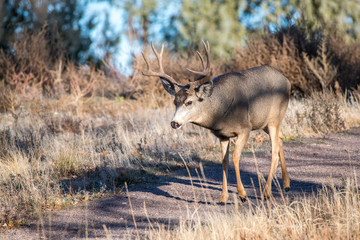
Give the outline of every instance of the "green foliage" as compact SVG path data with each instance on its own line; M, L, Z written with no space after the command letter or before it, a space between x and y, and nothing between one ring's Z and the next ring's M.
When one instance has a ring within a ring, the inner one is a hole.
M143 46L147 42L149 34L149 27L155 23L155 19L156 11L158 7L158 1L154 0L139 0L134 2L133 0L125 0L123 6L127 13L128 30L130 39L129 38L130 42L138 41L142 42Z
M255 0L251 0L247 2L255 2L260 9L265 12L266 18L264 25L272 24L283 27L285 26L294 24L299 25L311 31L318 31L320 28L325 34L337 32L341 31L348 40L353 39L359 39L360 35L360 29L358 25L360 18L360 0L300 0L278 1L271 1L269 0L260 2Z
M343 32L347 39L359 39L360 35L360 29L358 25L360 18L360 1L346 0L347 1L333 0L310 0L302 1L298 0L280 1L260 1L256 0L236 1L184 0L182 6L181 13L179 19L179 35L182 39L182 45L188 46L188 43L199 42L199 39L206 38L215 46L220 45L222 49L216 49L215 52L220 55L224 52L230 52L229 47L244 43L244 39L252 32L264 33L263 28L268 29L271 23L273 27L284 27L295 24L302 26L310 31L315 31L322 29L325 34L337 31ZM239 20L244 20L244 16L248 18L256 16L256 14L265 16L259 20L262 23L254 26L250 25L244 26Z
M360 0L294 0L290 0L288 4L297 8L301 15L301 21L307 28L312 29L325 29L325 31L331 32L335 30L344 32L348 39L352 38L356 39L360 39L360 29L358 23L360 20Z
M181 36L181 41L178 42L179 49L183 49L191 45L195 48L199 48L200 40L204 39L210 42L212 53L218 56L225 56L236 46L242 44L247 33L246 29L240 21L239 11L240 5L240 1L230 1L226 0L222 1L200 0L184 0L181 8L181 12L178 21L178 26L179 36Z
M360 29L357 24L360 19L360 2L351 0L342 1L338 0L310 0L302 1L298 0L280 1L275 1L267 0L263 1L253 0L240 0L236 1L222 0L182 0L179 14L175 16L176 21L170 25L175 28L170 30L176 32L170 39L167 35L168 28L164 31L165 39L174 43L177 51L188 51L189 47L193 49L200 48L200 39L205 39L209 41L212 47L212 53L217 56L229 56L235 47L245 44L246 39L253 33L262 34L266 33L268 29L276 29L286 28L292 25L298 25L309 31L309 35L314 32L320 32L320 34L330 34L336 32L342 32L347 40L352 39L358 39L360 36ZM142 1L143 11L150 11L151 15L160 6L152 5L149 7L145 7L146 1ZM152 23L148 21L145 25L147 30Z

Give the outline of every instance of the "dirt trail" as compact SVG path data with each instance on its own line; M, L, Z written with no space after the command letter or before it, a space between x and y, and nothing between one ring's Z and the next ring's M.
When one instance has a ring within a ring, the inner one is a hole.
M113 238L124 238L138 234L142 235L145 229L150 227L149 220L155 227L158 223L173 226L178 222L180 218L189 219L194 216L195 208L197 213L204 214L208 212L218 212L231 211L232 205L224 206L216 204L221 194L221 162L216 163L204 163L204 172L207 179L199 178L197 172L200 174L200 169L191 169L191 178L185 169L179 170L167 176L151 176L148 183L129 185L129 195L133 210L131 211L128 197L125 195L96 200L83 205L51 213L44 221L38 221L26 227L5 232L0 232L0 239L38 239L46 236L47 239L81 239L87 237L101 239L106 237L105 225ZM333 182L337 185L343 184L349 174L355 171L356 176L360 176L360 127L343 133L330 134L323 137L285 143L284 148L288 170L291 180L291 191L284 195L290 196L296 194L310 193L314 190L321 188L322 184L328 184ZM250 201L257 200L253 183L257 192L259 190L254 157L250 154L244 154L241 160L241 177ZM263 150L256 151L256 159L261 173L266 177L269 171L271 155L269 145ZM229 169L230 198L233 202L233 196L236 192L235 170ZM281 172L279 168L276 176L281 180ZM274 196L280 195L274 188ZM242 207L246 207L246 202Z

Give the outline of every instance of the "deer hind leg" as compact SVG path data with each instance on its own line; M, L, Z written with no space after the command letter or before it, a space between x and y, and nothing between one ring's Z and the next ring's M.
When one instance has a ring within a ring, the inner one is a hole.
M222 156L223 175L223 179L222 192L219 202L224 203L226 203L228 199L227 179L228 174L229 158L229 150L230 140L228 139L220 139L220 141Z
M279 134L279 148L280 158L282 174L283 182L283 186L286 192L290 190L290 179L287 172L284 155L283 150L283 139L284 137L280 129Z
M241 152L242 152L245 145L249 137L250 131L246 131L241 134L238 135L236 140L235 147L233 154L233 161L235 169L236 174L237 186L238 193L241 200L242 201L244 202L246 199L246 194L245 190L241 181L240 175L239 164Z
M287 172L284 155L283 148L283 139L284 137L280 129L279 130L278 136L279 140L279 151L281 166L283 182L283 186L286 192L290 190L290 179ZM270 135L269 128L265 126L264 130L266 133ZM276 173L276 170L275 171Z
M268 126L266 130L267 130L270 136L272 147L272 157L270 170L268 178L265 187L264 192L264 196L268 198L272 196L272 192L271 187L272 189L272 180L274 176L275 175L279 160L280 143L279 138L279 127L277 126Z

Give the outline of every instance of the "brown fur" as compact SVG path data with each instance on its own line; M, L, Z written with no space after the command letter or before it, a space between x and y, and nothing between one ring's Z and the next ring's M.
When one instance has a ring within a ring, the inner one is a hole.
M269 134L272 142L272 158L269 176L264 193L267 197L271 196L271 182L277 168L280 156L283 178L283 183L286 190L290 188L290 180L287 173L285 161L283 153L280 127L286 111L290 95L290 82L284 75L274 68L267 66L260 66L243 71L223 74L213 79L211 84L206 87L212 87L211 91L207 90L209 96L199 99L196 93L188 92L184 88L178 91L175 95L175 99L176 111L172 123L173 128L177 128L188 122L210 129L214 135L220 139L223 159L223 191L219 202L226 202L228 198L227 187L227 180L228 162L230 138L237 137L233 157L236 175L238 192L243 201L246 197L246 193L241 181L239 167L240 155L248 139L249 135L252 130L262 129ZM192 101L192 106L187 106L184 102Z

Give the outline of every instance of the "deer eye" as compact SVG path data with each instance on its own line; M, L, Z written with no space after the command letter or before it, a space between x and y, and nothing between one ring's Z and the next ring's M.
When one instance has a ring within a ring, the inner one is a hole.
M189 101L185 103L185 106L188 106L192 104L192 101Z

